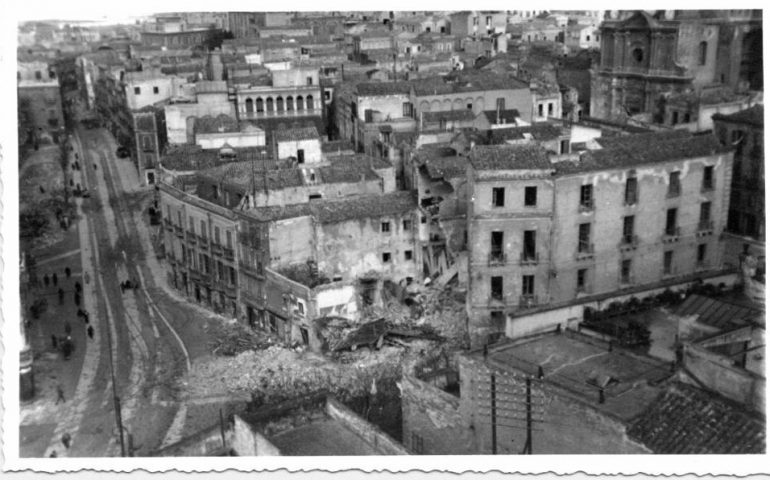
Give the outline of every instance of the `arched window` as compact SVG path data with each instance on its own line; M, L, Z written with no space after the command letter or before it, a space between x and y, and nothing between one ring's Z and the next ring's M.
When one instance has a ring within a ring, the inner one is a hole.
M256 111L260 113L261 113L264 111L264 107L263 100L260 96L256 100Z
M706 65L707 57L708 46L707 42L703 41L699 43L699 65L704 66L702 65Z
M309 110L314 110L313 96L312 95L308 95L306 98L306 108Z
M641 63L644 59L644 51L640 48L635 48L632 52L632 56L635 62L637 63Z
M274 111L274 107L273 100L270 96L266 101L266 111L268 112L272 112Z
M294 100L292 96L287 96L286 101L286 109L287 111L291 111L294 110Z
M253 113L253 102L251 98L247 98L245 102L246 113Z
M282 97L280 96L279 95L276 99L276 111L279 112L285 111L284 110L284 102Z
M298 110L302 110L304 109L303 98L302 96L297 96L296 99L296 109Z

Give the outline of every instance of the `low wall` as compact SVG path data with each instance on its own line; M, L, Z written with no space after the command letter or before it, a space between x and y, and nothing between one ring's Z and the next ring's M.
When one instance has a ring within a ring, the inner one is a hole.
M221 425L218 423L209 427L164 448L154 453L153 456L178 457L212 456L220 453L226 448L223 444L222 437ZM230 446L232 442L233 435L233 431L229 429L225 431L225 445Z
M685 344L683 354L684 369L696 379L695 385L708 388L721 394L754 410L764 412L766 397L766 379L743 369L732 366L727 358L701 347L690 344ZM684 377L683 380L693 384L693 380Z
M265 437L261 434L253 430L249 424L236 415L234 418L235 423L232 438L232 447L238 456L281 456L280 450L276 447Z
M404 447L373 425L367 422L332 397L328 397L326 404L326 413L333 419L339 422L360 437L382 455L408 455L409 453Z

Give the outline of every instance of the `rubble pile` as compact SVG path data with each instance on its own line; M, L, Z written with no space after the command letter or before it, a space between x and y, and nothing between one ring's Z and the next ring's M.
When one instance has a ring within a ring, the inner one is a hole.
M422 308L423 313L417 325L428 325L434 328L438 334L445 338L450 345L458 348L464 346L466 333L466 321L465 296L463 292L450 287L443 288L429 287L415 298Z
M220 322L207 322L206 329L210 339L209 345L214 355L221 356L235 356L243 352L258 349L265 349L273 344L273 340L269 337L264 337L257 334L252 330L237 322L233 321L228 323Z

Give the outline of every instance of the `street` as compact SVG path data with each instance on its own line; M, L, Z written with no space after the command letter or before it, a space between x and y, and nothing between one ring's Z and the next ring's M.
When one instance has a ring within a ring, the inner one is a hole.
M90 198L77 198L80 215L77 225L81 249L84 307L89 313L94 332L93 340L84 343L86 349L76 386L61 408L50 398L42 405L36 401L37 412L21 424L29 427L37 421L55 422L44 456L95 456L146 455L162 445L175 441L181 433L186 409L180 400L177 387L193 360L207 354L204 311L165 289L165 274L153 252L150 227L143 214L152 203L152 189L139 184L137 172L130 160L116 159L116 145L111 135L104 129L87 130L80 128L75 131L71 140L74 147L70 160L79 159L81 168L72 175L91 193ZM124 435L122 448L116 418L116 407L119 403ZM40 456L42 451L26 451L22 431L21 456ZM61 440L65 434L71 437L70 447L66 449ZM128 280L139 287L123 289L120 284Z

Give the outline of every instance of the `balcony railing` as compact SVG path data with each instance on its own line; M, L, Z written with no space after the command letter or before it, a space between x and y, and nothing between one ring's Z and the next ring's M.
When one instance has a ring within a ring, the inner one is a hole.
M488 265L492 266L493 265L503 265L507 263L507 254L500 252L490 252L488 258Z
M251 119L274 118L288 117L309 116L319 116L323 113L321 109L303 109L301 110L292 110L252 112L242 112L239 114L242 119Z
M223 247L223 255L226 260L233 261L234 259L234 252L233 248Z
M215 255L222 255L223 252L223 248L221 244L215 243L211 243L210 248L212 254Z
M632 250L637 248L639 241L637 236L632 234L626 234L628 235L623 235L621 241L619 245L620 249L624 251Z
M621 275L620 276L618 281L621 288L627 288L631 287L635 284L635 280L633 275L630 274L625 276Z
M580 244L576 253L576 260L583 260L592 259L594 256L594 248L593 244Z
M714 226L713 221L707 220L709 221L703 221L703 220L699 222L698 227L697 236L705 236L713 234Z
M665 230L662 240L665 243L669 243L676 242L680 239L681 233L680 227L672 227L674 228L669 228Z
M531 252L522 252L520 255L520 265L535 265L539 263L539 254Z
M208 242L207 237L198 235L198 237L197 235L199 247L202 249L207 249L208 247Z
M710 182L703 182L701 188L701 192L705 193L712 192L715 190L714 182L712 181Z
M497 305L503 305L505 302L504 296L502 292L498 293L494 292L490 294L489 300L488 302L490 306Z
M186 238L187 242L192 245L195 245L197 242L197 237L194 233L188 232Z
M521 295L519 299L519 308L535 308L538 304L538 299L537 295L529 294L531 295Z
M594 210L594 203L593 199L585 201L581 201L579 205L579 211L582 212L590 212Z
M177 237L182 238L184 237L184 233L183 228L177 225L174 225L173 227L176 235Z

